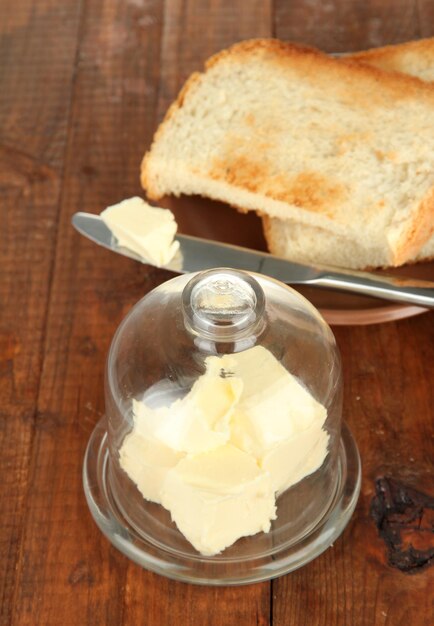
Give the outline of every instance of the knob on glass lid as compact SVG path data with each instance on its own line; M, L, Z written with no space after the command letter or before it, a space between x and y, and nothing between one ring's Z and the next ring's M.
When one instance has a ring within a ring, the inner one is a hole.
M186 325L188 329L200 336L217 341L232 341L258 332L264 323L264 313L265 299L263 289L255 278L246 273L229 269L218 269L201 273L191 280L183 290L182 301Z
M84 485L90 508L101 529L119 549L148 569L183 580L213 584L233 584L263 580L298 568L325 550L344 528L356 504L360 483L360 465L356 446L342 418L341 362L333 334L316 309L295 290L264 276L223 268L200 273L180 276L160 285L135 305L121 324L113 340L107 363L106 390L106 415L91 437L84 465Z

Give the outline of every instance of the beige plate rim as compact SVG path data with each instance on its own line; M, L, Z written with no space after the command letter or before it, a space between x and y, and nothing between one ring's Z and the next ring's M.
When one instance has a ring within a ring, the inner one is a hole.
M369 325L394 321L416 316L429 311L427 309L411 305L407 306L397 305L392 306L384 306L374 309L349 311L344 309L338 310L320 308L319 310L329 325Z

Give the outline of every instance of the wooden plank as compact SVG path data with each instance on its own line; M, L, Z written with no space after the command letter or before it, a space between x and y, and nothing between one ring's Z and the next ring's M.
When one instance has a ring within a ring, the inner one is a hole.
M385 474L434 496L433 458L434 446L431 431L433 422L434 332L433 313L415 319L364 328L335 328L342 355L345 382L344 415L359 445L363 468L362 490L356 513L342 537L326 553L303 569L274 582L273 622L275 626L347 624L351 626L410 623L416 626L431 623L434 618L433 595L434 569L426 569L413 575L404 574L387 564L385 545L379 537L369 511L376 478Z
M105 357L112 334L128 308L167 274L155 272L99 249L79 237L70 226L70 215L79 208L97 212L110 203L139 192L138 167L145 144L149 142L156 97L161 20L159 3L91 0L84 6L82 32L76 74L53 281L50 302L41 381L28 487L28 498L19 564L16 573L13 624L76 625L94 624L119 625L122 620L126 559L111 547L96 527L87 509L81 482L81 470L84 450L91 431L103 410L103 374Z
M416 2L405 0L388 1L378 0L299 0L295 2L288 2L284 0L275 0L275 20L274 25L276 37L315 46L327 52L344 52L353 51L410 40L419 36L418 12Z
M2 468L0 486L1 513L0 536L0 624L10 624L12 617L14 581L22 534L37 397L41 368L44 332L56 234L58 208L68 124L68 117L81 5L74 0L66 0L60 6L46 0L35 3L29 0L17 3L9 3L0 10L0 213L1 231L0 261L1 271L0 294L0 454Z
M165 4L157 120L161 120L168 106L175 98L186 78L194 71L201 70L206 59L223 48L241 39L271 35L271 2L258 0L247 3L240 0L229 2L167 0ZM144 619L143 603L147 606L146 619L147 626L159 625L172 623L187 626L212 624L216 626L246 625L257 624L261 626L269 625L270 601L270 587L269 583L239 588L211 588L188 585L159 579L153 575L139 572L137 566L129 565L127 577L124 616L124 624L138 624ZM183 203L170 198L165 205L179 207ZM200 207L206 211L211 204L203 201ZM184 205L190 205L190 200L186 199Z
M175 582L141 571L135 567L129 567L127 582L125 589L125 609L122 623L130 625L146 623L161 626L176 624L184 626L229 626L237 624L241 626L269 626L270 622L269 605L270 585L266 583L240 587L204 587Z
M46 337L44 330L65 145L68 129L68 106L80 11L80 3L21 2L1 12L0 72L1 149L0 179L5 243L0 252L5 280L0 288L0 399L2 403L0 449L6 480L1 480L0 575L0 622L7 624L232 624L270 624L269 584L227 589L209 589L175 583L141 570L109 546L88 514L81 486L81 461L90 432L103 410L103 362L113 331L131 304L169 274L152 271L92 246L71 232L69 216L80 207L96 212L109 203L138 192L138 164L155 125L188 73L200 67L205 57L237 39L270 33L270 3L221 3L165 2L165 33L161 42L163 4L145 0L88 0L83 19L83 37L78 61L59 228ZM371 328L337 329L346 381L345 410L365 460L362 497L353 521L335 546L308 567L273 583L273 624L418 624L434 622L432 607L433 569L407 577L386 565L385 549L368 514L376 476L386 472L432 494L433 318L427 315L417 319ZM304 39L334 51L333 32L337 15L348 28L337 31L341 50L410 38L410 32L431 34L429 3L420 0L416 25L413 3L337 3L326 9L331 3L279 2L288 18L276 16L276 34L281 37ZM34 425L35 403L43 356L43 372ZM163 63L160 94L158 90L161 43ZM15 58L24 59L16 71Z
M434 4L429 0L416 0L417 13L418 17L419 29L419 33L420 37L430 37L434 36Z
M335 329L343 360L345 385L344 414L358 442L363 464L362 492L356 512L348 528L331 549L305 568L273 583L273 622L276 626L345 624L353 626L410 623L417 625L433 622L433 593L434 570L426 570L410 577L390 567L386 561L386 551L369 513L370 502L374 494L374 481L379 475L388 474L434 495L434 481L432 473L433 442L428 430L432 429L433 375L433 314L414 319L380 326ZM278 37L307 43L328 51L348 51L410 40L422 33L426 36L432 34L432 23L420 17L416 3L403 1L395 2L306 2L288 3L277 0L275 30ZM422 2L419 8L426 18L429 3Z
M102 390L103 358L115 328L131 304L158 282L166 278L167 274L151 271L97 249L72 234L69 224L70 214L82 206L95 211L119 198L138 192L137 179L138 164L144 148L138 137L149 143L153 120L157 67L160 15L141 4L103 3L90 2L86 8L75 95L56 261L39 406L40 418L37 428L30 485L31 493L24 540L25 559L21 562L17 581L15 624L41 623L48 624L135 623L133 615L140 620L153 618L160 624L162 611L189 615L185 608L185 597L200 598L204 622L212 617L210 610L220 597L226 597L234 620L249 606L246 619L253 617L257 623L268 623L269 585L243 590L220 592L192 587L186 596L187 586L163 581L131 564L111 548L95 527L86 510L79 471L86 442L93 425L103 409ZM141 603L147 592L159 611L153 614ZM131 28L139 22L143 30L130 41ZM170 585L170 595L159 591ZM126 588L125 608L121 591ZM198 614L192 610L190 619L195 620Z

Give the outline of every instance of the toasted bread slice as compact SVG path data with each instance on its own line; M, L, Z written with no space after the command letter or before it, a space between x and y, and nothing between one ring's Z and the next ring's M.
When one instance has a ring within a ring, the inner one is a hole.
M308 226L298 222L281 220L274 218L263 218L264 233L270 250L275 254L294 260L315 263L329 264L356 269L389 265L387 254L380 249L370 246L368 241L360 237L353 239L337 235L323 229ZM344 57L370 64L387 71L406 73L425 81L432 81L434 89L434 37L370 50ZM413 257L407 259L407 263L434 259L434 236L433 235Z
M193 75L169 110L142 165L142 183L150 198L156 200L167 194L199 194L227 202L244 210L254 210L268 216L291 220L355 239L362 233L370 246L384 252L381 264L398 265L415 255L428 238L433 228L434 202L434 89L414 78L384 72L361 63L339 61L315 50L273 40L254 40L240 43L210 59L204 73Z

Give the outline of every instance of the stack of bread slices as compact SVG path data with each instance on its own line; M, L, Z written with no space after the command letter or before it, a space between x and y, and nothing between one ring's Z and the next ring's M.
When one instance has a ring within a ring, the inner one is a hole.
M142 183L150 199L157 200L168 194L198 194L226 202L242 211L255 211L262 217L266 239L271 252L291 260L360 269L396 266L434 257L434 39L417 41L335 58L314 49L270 39L245 41L219 53L208 61L204 72L192 75L167 113L142 164Z

